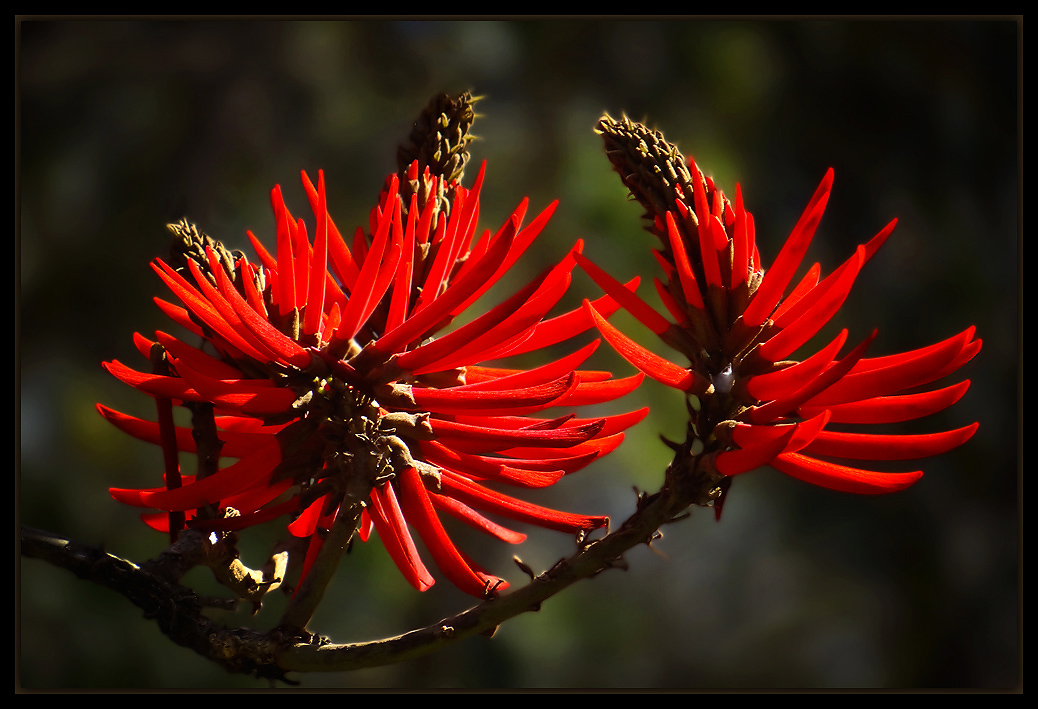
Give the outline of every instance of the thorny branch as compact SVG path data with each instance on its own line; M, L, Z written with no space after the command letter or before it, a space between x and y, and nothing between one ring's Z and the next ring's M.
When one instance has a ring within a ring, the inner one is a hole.
M659 527L683 517L691 504L708 504L718 497L717 479L710 471L699 469L696 458L680 452L668 470L666 481L660 492L639 498L637 511L616 530L600 539L585 541L579 550L521 587L485 601L457 615L395 637L366 642L337 644L326 638L284 625L266 634L240 628L228 628L203 615L204 608L228 603L204 598L176 581L193 565L217 563L207 557L207 537L190 530L156 560L138 565L93 547L30 528L21 528L21 551L24 556L38 558L123 595L158 624L162 631L178 644L188 647L231 672L287 681L286 672L324 672L343 671L390 664L421 656L476 634L491 634L501 623L523 613L539 610L543 602L576 582L615 567L627 568L622 555L640 544L649 544L659 537Z

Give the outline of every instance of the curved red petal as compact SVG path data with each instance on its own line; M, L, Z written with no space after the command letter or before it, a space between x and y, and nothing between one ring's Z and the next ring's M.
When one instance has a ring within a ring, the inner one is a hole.
M585 300L583 305L593 319L600 332L619 354L645 374L664 384L683 391L689 391L697 382L697 375L687 369L678 366L651 352L633 341L610 324L597 313L589 301Z
M462 556L446 533L435 512L428 493L422 483L418 472L412 468L405 468L399 476L401 487L401 506L408 520L417 530L437 565L455 586L468 593L481 598L490 595L504 584L502 580L473 569Z
M770 465L785 474L809 483L834 490L858 494L883 494L903 490L915 483L923 475L922 471L903 473L888 473L863 470L818 460L796 453L788 453L778 456Z
M862 460L903 460L934 456L948 451L961 445L970 439L977 429L979 424L975 423L959 429L938 433L893 435L823 431L804 449L804 453Z
M397 498L391 484L374 487L371 496L372 507L369 511L370 519L384 546L398 568L411 585L420 591L424 591L434 585L435 581L421 560L414 542L409 532Z
M937 390L912 394L891 396L881 396L843 404L831 405L827 408L831 413L833 423L866 424L881 424L901 422L925 417L946 409L959 401L971 385L969 379L965 381ZM804 405L797 410L801 416L811 416L818 412L822 407Z

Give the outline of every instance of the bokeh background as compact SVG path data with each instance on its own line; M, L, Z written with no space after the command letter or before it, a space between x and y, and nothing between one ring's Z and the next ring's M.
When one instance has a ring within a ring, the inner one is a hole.
M738 181L756 221L762 256L769 263L827 168L835 167L835 189L810 255L829 271L896 215L896 234L866 268L841 314L822 335L847 326L854 342L879 328L872 356L925 346L976 324L984 349L962 374L974 382L963 402L923 426L936 431L981 422L969 445L924 463L926 475L915 487L890 497L866 498L819 490L766 469L736 479L719 524L707 509L665 529L662 541L627 554L628 570L603 573L501 627L494 638L477 637L420 660L367 671L296 677L304 688L1012 688L1020 683L1020 351L1020 24L1016 21L674 21L16 21L16 181L17 518L140 561L163 549L164 539L107 496L108 486L152 486L160 469L159 451L121 435L94 411L95 401L144 416L152 405L101 370L104 360L137 361L130 335L170 327L150 300L167 294L147 263L167 251L166 223L186 216L231 245L245 247L245 229L272 237L269 188L279 182L298 212L305 212L298 170L326 170L330 208L340 224L362 224L417 112L435 92L470 90L482 97L473 158L488 161L482 220L496 228L524 195L536 211L558 198L561 207L523 265L532 274L584 237L586 254L621 278L657 274L649 237L592 130L601 113L626 114L660 128L732 196ZM265 681L231 675L170 642L125 599L37 561L19 558L18 683L23 688L265 688ZM312 628L341 642L368 640L431 623L466 608L469 600L442 581L423 595L407 586L376 542L353 549ZM674 392L650 382L622 403L654 408L617 453L546 492L542 503L623 519L634 509L635 489L657 490L669 455L657 436L683 437L684 406ZM512 552L539 571L573 550L572 539L535 531L519 550L462 535L466 548L492 570L521 583ZM254 620L237 613L227 623L274 624L283 601L276 597ZM602 346L592 364L628 376L632 368ZM245 546L246 561L259 565L273 531ZM571 304L597 287L578 272ZM657 346L649 332L629 327L644 343ZM213 591L204 573L190 581Z

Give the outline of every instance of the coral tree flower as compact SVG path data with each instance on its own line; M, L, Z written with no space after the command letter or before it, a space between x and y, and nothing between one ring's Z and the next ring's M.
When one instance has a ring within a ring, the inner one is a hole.
M145 519L159 530L184 524L207 530L236 529L291 514L290 533L309 540L304 575L321 545L322 534L353 500L365 504L358 531L364 540L374 529L405 578L421 591L435 582L416 549L415 530L443 575L464 591L482 597L505 585L463 554L446 534L441 518L446 514L510 544L526 536L490 519L494 516L579 535L607 525L607 518L550 510L501 493L499 485L540 489L611 451L646 410L608 417L534 416L557 406L573 407L613 400L637 386L641 376L616 381L608 372L579 370L599 342L533 369L490 367L480 363L542 350L592 328L592 317L583 308L545 320L567 289L581 245L504 302L450 332L444 329L507 272L547 224L554 203L523 227L525 200L497 231L477 230L482 169L471 190L414 164L389 178L367 226L347 241L328 212L323 172L315 184L304 172L301 178L315 218L312 240L304 221L291 214L277 186L272 193L277 248L269 252L250 231L259 264L233 254L186 223L170 227L182 238L182 265L156 260L152 267L182 304L156 301L172 320L201 339L201 346L159 331L154 342L137 334L138 350L160 366L141 373L115 360L105 365L113 375L159 401L159 423L148 422L98 406L103 415L131 435L163 445L167 457L165 485L152 489L111 489L117 501L161 511ZM199 474L180 477L175 460L178 451L198 454ZM193 429L171 426L169 404L186 406L194 417ZM607 296L595 308L611 312L618 306Z
M697 457L722 476L734 476L766 464L801 480L831 489L866 494L898 491L920 479L921 471L896 473L861 469L859 461L916 459L941 453L964 443L976 431L977 423L947 432L899 435L848 429L840 425L885 425L923 417L950 407L965 394L969 381L931 390L926 387L961 368L981 350L972 328L937 344L906 353L873 358L863 357L875 333L841 356L848 334L845 329L819 351L800 360L792 357L838 312L860 270L891 234L896 221L890 223L824 279L817 263L797 281L793 280L825 209L834 178L829 170L770 268L764 271L755 238L754 222L738 187L733 205L691 159L687 161L663 136L625 118L620 123L605 115L599 125L611 160L635 198L647 208L648 229L663 242L656 254L666 277L655 282L668 319L579 254L574 257L596 282L646 326L689 359L689 365L675 364L642 347L605 321L590 302L584 304L609 342L642 372L687 394L691 419L684 454Z

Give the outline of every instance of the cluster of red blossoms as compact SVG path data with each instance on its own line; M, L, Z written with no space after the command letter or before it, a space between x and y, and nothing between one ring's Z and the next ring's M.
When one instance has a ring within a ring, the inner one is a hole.
M116 500L156 511L143 519L158 530L235 530L289 515L288 531L307 542L304 578L320 551L326 530L348 516L363 541L375 531L405 578L420 591L434 584L411 535L415 530L442 573L463 591L483 597L506 585L456 548L440 520L444 513L509 543L526 537L488 518L487 514L580 535L605 526L608 518L553 511L501 493L493 486L546 487L614 449L646 410L599 418L551 417L542 412L612 401L637 387L643 375L614 380L609 372L579 370L599 342L531 370L482 364L552 347L594 327L640 371L685 393L691 418L670 474L693 471L707 482L700 503L720 503L730 477L766 465L819 486L856 493L883 493L906 488L923 473L866 471L847 462L912 459L942 453L968 440L978 426L931 434L891 435L841 427L892 423L924 417L953 405L968 389L968 381L937 389L926 388L970 361L982 346L972 328L939 344L899 355L865 358L874 333L842 356L847 330L804 360L790 360L839 310L859 272L893 231L893 221L825 279L817 263L791 287L827 203L834 175L828 172L769 270L762 269L753 222L737 189L735 204L657 132L606 116L599 125L612 163L647 214L647 228L662 240L657 255L666 279L654 281L669 319L582 256L579 240L566 257L499 305L452 331L447 327L510 269L547 224L554 203L524 227L525 199L498 231L478 231L481 170L471 190L460 185L460 171L422 169L417 161L388 179L368 224L347 241L328 213L323 172L315 186L304 172L303 183L315 219L312 241L303 220L292 216L277 187L271 192L277 231L274 254L249 232L259 265L229 251L185 222L170 227L181 240L170 262L155 260L153 268L183 305L155 300L172 320L200 339L200 347L163 332L134 340L151 367L142 373L115 361L105 365L113 375L157 400L158 420L152 423L98 406L103 415L131 435L161 445L165 454L164 486L152 489L111 489ZM687 365L665 361L618 331L604 319L621 306L688 359ZM578 263L607 294L571 312L545 320L563 296ZM180 474L180 452L196 454L197 474ZM192 427L175 426L173 408L190 410Z
M651 352L609 325L590 302L584 305L607 340L640 371L683 392L689 397L689 437L682 452L721 476L731 477L767 464L793 477L827 488L865 494L892 492L909 486L921 477L922 471L895 473L870 471L847 465L846 461L907 460L940 454L966 442L978 428L976 423L955 430L928 434L897 435L834 429L835 424L890 424L924 417L951 406L965 394L969 380L930 391L924 387L958 370L982 348L971 328L938 344L902 354L872 358L863 357L876 332L840 357L849 332L842 330L829 344L801 361L789 358L821 329L842 306L859 272L894 230L895 219L824 279L817 262L790 288L826 207L833 181L832 169L825 176L769 270L762 269L752 216L745 208L738 186L734 206L713 182L661 135L625 118L618 123L606 115L599 124L610 159L635 198L647 209L648 230L659 237L663 247L655 252L667 280L654 282L671 321L579 254L574 257L595 281L643 324L690 360L682 367Z
M534 417L549 408L596 404L622 396L640 384L641 375L617 381L607 372L578 370L595 349L597 340L556 361L529 370L488 367L478 363L544 349L593 328L590 316L582 309L544 320L566 291L581 245L502 304L447 334L433 338L505 274L547 224L554 203L524 227L525 199L499 230L477 233L482 169L472 189L444 181L413 163L406 175L411 199L405 204L396 174L388 179L367 230L358 229L349 247L327 210L323 172L315 186L304 172L302 180L317 222L312 243L303 220L292 217L277 187L271 194L277 226L277 254L270 254L250 232L261 266L232 255L184 223L174 229L185 238L186 265L179 269L158 259L152 266L184 307L156 300L165 313L212 349L204 351L164 332L156 333L157 344L137 334L138 350L166 371L138 372L116 361L105 365L114 376L160 401L160 422L150 423L99 406L102 415L133 436L165 446L167 461L164 487L145 490L112 489L110 494L123 503L165 511L144 517L157 530L181 524L208 530L237 529L291 513L290 533L309 540L304 576L321 548L322 536L348 504L365 503L358 532L365 541L373 528L407 580L421 591L435 582L419 556L410 529L416 530L439 568L458 587L479 597L506 585L456 549L439 518L444 513L510 543L526 537L489 519L484 512L574 534L605 527L608 518L553 511L501 494L486 483L532 488L548 486L617 447L624 430L643 418L647 410L603 418ZM195 431L163 423L163 401L182 405L193 411ZM213 451L200 451L198 417L210 406ZM176 451L198 453L200 475L179 476ZM605 297L596 304L610 313L617 305ZM220 461L200 472L207 459Z

